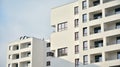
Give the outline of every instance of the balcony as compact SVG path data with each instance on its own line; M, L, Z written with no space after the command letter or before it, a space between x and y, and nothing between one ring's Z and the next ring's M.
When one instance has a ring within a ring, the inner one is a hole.
M13 54L12 59L15 59L13 60L18 59L19 59L19 54Z
M102 32L101 31L101 26L99 25L94 25L96 26L91 26L90 29L90 34L94 34Z
M108 61L120 59L120 50L113 50L115 51L110 51L105 53L105 57L106 57L105 61Z
M29 52L25 52L21 53L21 58L30 57L31 56L31 52L27 51Z
M13 48L14 52L16 50L19 50L19 45L17 44L18 45L14 45Z
M110 22L104 23L104 31L107 31L116 29L120 29L120 20L114 20L116 21L112 21Z
M89 17L90 22L92 20L94 20L102 18L102 10L97 10L99 11L91 12L89 15L90 19Z
M113 35L115 36L111 36L107 37L107 46L118 44L120 44L120 35Z
M31 65L30 61L25 61L20 63L20 67L31 67Z
M93 40L90 41L90 47L91 49L96 48L103 47L103 39L101 38Z
M100 4L100 0L89 0L89 7L91 7L96 6Z
M93 63L102 62L102 54L100 53L96 54L94 54L90 55L91 61L89 62Z
M28 48L31 46L31 43L29 42L25 43L22 43L21 45L21 49Z
M116 1L114 0L103 0L103 3L107 3L112 1Z
M18 67L18 63L14 63L13 62L12 67Z
M116 6L110 7L105 9L105 15L106 17L109 16L113 15L120 14L120 5L118 5Z

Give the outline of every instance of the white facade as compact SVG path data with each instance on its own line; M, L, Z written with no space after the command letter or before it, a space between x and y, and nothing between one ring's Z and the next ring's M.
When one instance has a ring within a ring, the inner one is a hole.
M47 42L43 40L32 37L33 38L27 38L12 42L9 44L7 56L7 67L46 67L47 58L46 56L46 52L49 51L49 47L47 48L46 49L47 43Z
M55 56L51 61L51 67L120 67L120 25L120 0L78 0L78 1L60 6L52 9L51 18L51 25L54 29L54 31L51 35L51 50L54 50L55 52Z

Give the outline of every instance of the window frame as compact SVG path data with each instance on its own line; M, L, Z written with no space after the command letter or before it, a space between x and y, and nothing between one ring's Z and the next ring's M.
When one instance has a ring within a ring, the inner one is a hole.
M83 50L88 50L88 42L87 41L83 41Z
M75 32L74 35L74 37L75 41L79 40L79 32Z
M83 64L86 65L88 64L88 55L84 55L83 58Z
M82 21L83 23L87 22L87 14L86 13L82 15Z
M79 67L79 58L76 58L75 61L75 67Z
M62 48L59 48L58 51L58 57L65 56L68 54L67 51L68 48L66 47Z
M79 52L79 45L75 45L75 54L78 54Z

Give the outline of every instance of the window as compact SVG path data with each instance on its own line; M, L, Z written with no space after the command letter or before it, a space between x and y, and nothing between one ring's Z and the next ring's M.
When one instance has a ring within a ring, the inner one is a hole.
M16 62L15 67L18 67L18 64Z
M83 44L83 50L87 50L88 48L87 41L84 41Z
M54 54L53 52L47 52L47 57L50 56L52 56L53 58Z
M87 14L83 14L82 16L83 22L87 22Z
M9 46L9 50L11 50L11 48L13 47Z
M86 65L88 64L88 55L84 55L83 58L83 64Z
M120 8L116 8L115 10L115 14L119 14L120 12Z
M79 67L79 58L78 58L76 59L75 60L75 67Z
M100 0L97 0L93 2L93 5L96 6L100 4Z
M16 59L19 59L19 55L20 54L16 55Z
M116 29L119 29L120 27L120 22L116 23Z
M101 31L101 27L98 27L94 28L94 33L100 33Z
M62 56L66 56L67 54L67 47L63 48L58 49L58 57Z
M96 13L98 14L94 14L94 19L98 19L102 18L102 13Z
M75 45L75 54L79 53L79 45Z
M97 47L102 47L103 45L103 40L99 40L101 41L96 41L95 40L94 45L97 49Z
M12 57L12 55L9 55L8 59L11 59Z
M11 67L9 63L8 66L9 67Z
M87 4L86 0L82 2L82 9L86 9L87 8Z
M79 32L75 32L75 41L79 39Z
M62 31L67 29L67 22L62 22L64 23L59 23L58 26L58 32Z
M50 66L50 61L47 61L46 66Z
M79 13L78 6L74 7L74 15L78 14Z
M83 36L87 36L87 27L86 27L84 28L83 29Z
M47 43L47 47L50 47L51 46L50 43Z
M120 59L120 52L117 52L117 59Z
M95 62L101 62L102 60L102 55L96 55L95 58Z
M120 37L117 37L117 39L116 43L119 44L120 44Z
M79 25L79 19L75 19L74 22L74 27L78 27Z

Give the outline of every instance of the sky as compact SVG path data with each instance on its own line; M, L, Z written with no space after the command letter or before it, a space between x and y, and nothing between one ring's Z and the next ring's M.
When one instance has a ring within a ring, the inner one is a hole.
M21 36L25 36L24 35L32 37L36 37L41 39L45 38L43 39L49 39L50 37L51 32L52 34L52 29L50 25L50 17L51 9L58 6L68 3L76 1L77 0L0 0L0 67L6 67L7 50L7 45L10 44L8 43L17 39Z

